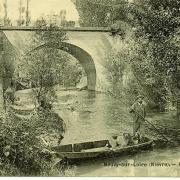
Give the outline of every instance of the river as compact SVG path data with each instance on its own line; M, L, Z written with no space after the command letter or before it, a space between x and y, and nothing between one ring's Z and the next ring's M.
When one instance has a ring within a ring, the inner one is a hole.
M59 114L65 121L67 126L67 130L62 144L73 143L95 140L109 139L115 134L121 135L124 132L132 132L132 120L124 103L116 99L101 93L97 93L86 91L63 91L57 90L57 101L55 105L55 109ZM143 152L139 153L135 155L121 158L112 159L97 161L93 161L86 163L81 163L74 168L73 169L75 176L149 176L147 175L156 176L179 176L180 174L178 171L180 170L179 161L180 163L180 149L178 146L177 148L155 149L153 151ZM149 116L147 119L155 121L159 123L164 123L171 126L175 127L179 127L179 123L175 121L172 121L171 114L163 113L165 114L158 114ZM130 162L131 166L123 167L123 163ZM148 167L143 167L143 162Z

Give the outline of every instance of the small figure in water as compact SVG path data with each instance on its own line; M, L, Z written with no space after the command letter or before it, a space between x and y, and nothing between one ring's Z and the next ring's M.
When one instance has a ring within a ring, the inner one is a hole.
M134 114L133 115L133 124L134 122L133 129L133 136L136 137L134 136L138 133L140 135L140 139L144 137L144 125L146 114L145 106L144 97L140 95L139 95L136 100L134 104L131 106L130 113Z

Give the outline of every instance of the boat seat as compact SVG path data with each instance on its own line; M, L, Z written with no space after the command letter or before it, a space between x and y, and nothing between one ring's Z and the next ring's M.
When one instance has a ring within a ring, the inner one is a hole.
M84 149L80 151L83 152L97 152L104 151L110 149L107 147L101 147L99 148L88 149L84 150Z
M82 143L78 143L73 145L74 152L81 152L83 150L87 150L92 149L105 147L109 142L108 140L102 140L100 141L88 142Z
M74 152L80 152L83 148L85 150L86 149L90 149L94 148L93 142L85 142L87 143L82 143L74 144Z
M72 152L73 148L72 149L72 144L68 144L70 145L66 145L56 146L51 149L58 152Z
M98 148L106 146L108 143L109 145L109 140L103 140L99 141L95 141L93 142L94 146L94 148Z

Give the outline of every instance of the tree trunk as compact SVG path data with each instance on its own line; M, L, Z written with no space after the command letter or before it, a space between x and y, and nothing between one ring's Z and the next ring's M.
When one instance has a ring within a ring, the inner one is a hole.
M0 82L0 118L2 116L3 110L4 109L3 104L4 104L3 99L3 93L1 81Z
M180 122L180 93L178 93L177 98L177 120L179 120ZM180 90L179 89L179 91L180 91Z
M2 115L4 107L4 102L3 89L2 72L3 70L2 65L3 51L3 40L2 31L0 31L0 117Z
M180 98L178 98L177 103L177 120L180 121Z

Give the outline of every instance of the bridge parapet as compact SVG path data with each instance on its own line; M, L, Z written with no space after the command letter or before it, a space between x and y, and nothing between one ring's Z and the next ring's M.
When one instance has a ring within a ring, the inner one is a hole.
M111 32L110 29L111 28L101 27L57 27L55 28L45 27L42 28L36 27L31 26L33 27L28 26L30 27L26 27L20 26L22 27L16 26L10 26L6 27L4 26L0 26L0 31L39 31L37 30L46 31L52 30L55 31L65 31L69 32L67 31L82 32Z

